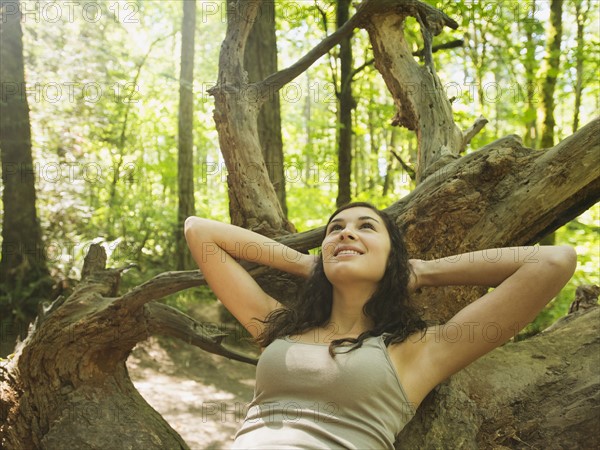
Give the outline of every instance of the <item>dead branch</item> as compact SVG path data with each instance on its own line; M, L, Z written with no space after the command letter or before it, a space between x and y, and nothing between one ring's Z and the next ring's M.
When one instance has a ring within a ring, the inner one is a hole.
M222 345L223 339L229 335L227 333L223 333L218 330L213 330L211 325L205 325L186 315L176 309L164 304L154 302L144 305L145 310L144 314L147 321L149 333L153 334L174 337L211 353L242 362L256 365L257 359L248 355L228 349Z
M471 127L463 132L463 140L462 147L460 153L464 152L471 141L484 127L489 121L484 117L480 115Z

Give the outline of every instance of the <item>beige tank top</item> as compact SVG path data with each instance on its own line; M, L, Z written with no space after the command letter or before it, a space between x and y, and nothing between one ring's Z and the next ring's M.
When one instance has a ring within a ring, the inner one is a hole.
M415 414L414 406L409 403L386 348L383 336L366 338L361 348L345 353L348 348L340 347L334 360L329 354L327 344L297 342L289 338L277 339L264 349L257 366L254 398L250 404L244 421L234 440L232 449L392 449L396 436Z

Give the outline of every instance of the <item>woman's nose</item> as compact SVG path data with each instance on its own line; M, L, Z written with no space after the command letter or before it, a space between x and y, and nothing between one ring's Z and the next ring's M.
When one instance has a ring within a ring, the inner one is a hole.
M340 239L342 240L346 239L353 240L356 238L353 232L349 227L345 227L341 232L340 235Z

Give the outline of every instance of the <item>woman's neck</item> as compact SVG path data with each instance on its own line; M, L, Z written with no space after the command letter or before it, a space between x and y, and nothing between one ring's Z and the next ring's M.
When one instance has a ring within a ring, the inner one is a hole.
M338 335L358 335L372 327L371 320L363 313L363 307L370 298L373 292L372 286L359 286L353 285L340 288L334 286L333 291L333 297L332 310L327 328Z

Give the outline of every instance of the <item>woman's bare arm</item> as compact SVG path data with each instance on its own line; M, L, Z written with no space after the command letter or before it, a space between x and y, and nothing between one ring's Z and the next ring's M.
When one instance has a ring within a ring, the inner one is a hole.
M185 223L185 236L192 255L202 272L208 284L219 299L225 306L250 333L253 337L257 337L263 330L263 326L260 322L273 310L279 308L281 304L266 293L236 260L248 261L264 265L296 275L308 277L312 270L315 260L314 256L301 253L273 240L251 231L229 224L197 217L189 217Z
M461 310L444 325L430 327L423 336L419 333L412 336L402 348L401 357L405 364L413 364L411 374L407 373L403 382L410 385L414 401L419 402L437 384L491 350L507 341L533 320L541 310L562 288L573 274L576 264L576 254L573 248L566 246L538 246L534 247L512 247L473 252L430 261L410 260L414 272L413 287L459 285L480 285L496 288Z

